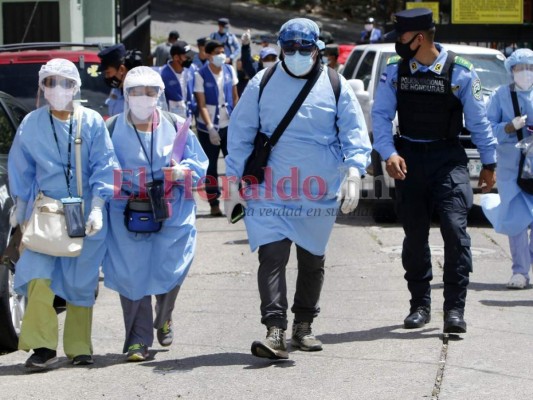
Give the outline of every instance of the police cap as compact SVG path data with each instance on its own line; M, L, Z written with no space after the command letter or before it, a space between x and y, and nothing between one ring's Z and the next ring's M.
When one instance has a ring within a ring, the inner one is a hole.
M229 19L227 18L219 18L218 21L218 25L225 26L229 24Z
M414 8L412 9L404 10L399 12L394 15L394 30L388 33L385 37L386 41L395 40L402 34L406 32L417 31L425 31L434 27L433 14L431 10L426 8Z
M111 66L117 68L123 63L126 55L126 50L123 44L120 43L106 48L98 53L98 57L101 59L101 63L98 69L99 72L104 71Z

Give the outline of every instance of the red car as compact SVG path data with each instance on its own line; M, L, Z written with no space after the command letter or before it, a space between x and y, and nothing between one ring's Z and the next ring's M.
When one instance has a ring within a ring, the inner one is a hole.
M37 108L38 74L40 67L52 58L62 58L72 61L78 68L82 82L81 91L82 105L95 110L105 117L107 113L105 102L108 96L110 89L105 83L98 69L100 60L97 54L101 47L96 44L54 43L30 43L0 46L0 90L13 96L31 110Z

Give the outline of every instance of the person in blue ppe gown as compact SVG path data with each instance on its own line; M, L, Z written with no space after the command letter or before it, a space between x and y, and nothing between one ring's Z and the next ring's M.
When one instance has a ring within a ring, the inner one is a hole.
M513 80L512 84L502 86L492 95L487 110L487 115L498 143L497 151L498 161L498 194L488 194L482 196L482 207L487 217L497 232L508 235L512 261L512 275L506 287L513 289L525 289L529 284L529 273L533 259L533 239L527 234L533 223L533 196L524 192L517 184L517 179L519 171L520 149L516 147L520 130L523 138L529 137L533 128L533 51L525 48L515 50L510 57L505 60L505 66ZM521 115L516 116L511 96L513 91L516 95Z
M226 161L228 182L224 211L230 220L234 208L242 206L245 210L244 220L252 252L259 248L258 284L261 301L261 321L267 328L267 340L252 343L252 352L255 356L277 359L288 359L285 334L287 327L287 291L285 273L292 242L296 245L298 264L298 276L293 307L292 346L305 351L322 350L322 344L313 334L311 324L320 312L319 299L324 277L325 250L338 212L340 199L344 199L342 211L349 214L358 204L360 179L368 165L371 146L360 106L344 78L340 76L340 93L338 103L327 70L322 66L319 51L325 46L319 39L319 29L315 22L305 18L288 20L281 28L279 38L283 61L278 63L259 100L259 87L264 71L259 71L249 83L230 120ZM270 137L306 82L316 76L317 80L297 113L284 132L270 154L264 183L243 176L245 163L253 148L254 139L259 129ZM238 187L242 177L249 184L240 192Z
M123 44L117 44L104 49L97 55L101 59L101 63L97 71L103 72L104 80L111 89L109 96L106 100L106 104L108 107L108 113L110 117L124 111L123 82L128 71L137 66L142 65L142 53L137 50L126 50Z
M105 253L105 240L107 228L105 202L112 196L114 171L118 165L104 121L95 111L77 105L73 100L79 93L81 82L78 70L72 62L62 59L52 59L40 68L39 75L39 88L43 93L46 104L27 115L19 127L8 157L9 180L11 194L16 200L16 207L11 216L11 226L24 225L31 214L33 202L38 192L58 200L78 193L74 147L74 138L81 123L81 148L83 195L86 219L86 233L81 254L76 257L56 257L25 249L16 265L15 290L29 297L19 339L19 349L33 352L25 366L30 369L44 369L57 361L58 329L57 315L53 306L54 294L66 300L67 305L64 329L64 351L75 365L93 364L91 338L92 308L98 283L99 267Z
M196 207L192 194L192 187L206 172L208 161L195 135L189 130L185 131L186 139L182 155L173 155L173 144L177 133L176 126L163 115L157 104L164 92L164 85L160 75L149 67L140 66L129 71L124 83L125 111L117 117L112 136L117 156L124 170L120 195L114 196L109 205L110 226L107 238L108 251L103 264L105 286L120 293L126 332L123 352L127 352L127 361L144 361L148 355L148 348L152 346L154 336L153 329L157 329L157 338L162 346L169 346L173 341L172 313L177 295L192 263L196 245L195 219ZM164 199L170 209L170 216L162 221L161 229L152 233L134 233L126 228L124 214L128 198L146 198L146 190L150 182L165 181L165 191ZM156 295L156 315L154 320L151 302L151 295ZM176 116L179 125L183 125L183 118Z
M423 7L399 12L395 16L395 30L388 34L390 39L396 39L396 56L390 58L380 78L372 111L374 148L386 162L386 172L395 180L397 209L405 233L402 252L402 261L408 288L411 295L409 316L403 321L406 329L420 328L430 321L432 266L428 239L433 209L439 214L441 232L444 242L444 333L466 333L464 313L469 275L472 269L471 241L467 231L467 214L473 203L473 196L467 164L467 156L458 139L464 123L479 151L482 164L478 185L487 193L495 185L496 142L487 119L480 81L471 63L434 42L435 30L432 11ZM398 111L399 135L393 136L392 125Z

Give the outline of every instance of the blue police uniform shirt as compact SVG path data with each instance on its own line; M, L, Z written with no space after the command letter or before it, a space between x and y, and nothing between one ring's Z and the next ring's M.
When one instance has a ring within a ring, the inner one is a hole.
M108 107L109 116L111 116L122 113L124 110L124 101L125 101L123 93L121 89L117 88L112 88L109 96L106 100L105 103Z
M477 146L483 164L496 163L496 146L497 142L492 132L491 127L486 115L486 108L483 98L480 81L474 69L470 69L460 64L454 64L453 69L451 83L453 93L461 102L463 106L464 124L471 133L472 142ZM396 115L397 105L396 89L399 63L390 63L380 77L372 112L372 121L374 142L373 146L384 160L397 153L393 143L392 122ZM439 55L430 67L426 66L417 62L414 58L410 60L410 68L412 74L418 71L425 72L429 70L439 74L446 61L448 52L438 44L435 44ZM409 132L402 132L402 137L410 141Z

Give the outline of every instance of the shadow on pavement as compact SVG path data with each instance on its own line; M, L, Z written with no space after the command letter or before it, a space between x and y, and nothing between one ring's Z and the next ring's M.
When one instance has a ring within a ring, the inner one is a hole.
M250 354L240 353L231 353L218 353L202 355L197 356L171 360L157 361L149 361L138 364L141 366L153 368L155 373L163 374L181 372L187 372L199 367L214 367L237 366L242 365L246 369L256 369L272 367L283 368L294 366L294 361L288 360L268 360L255 357Z
M507 288L506 289L505 283L488 283L474 282L470 282L468 286L468 290L481 291L505 291L509 292L511 290Z
M533 305L533 300L517 300L513 301L513 300L506 301L500 300L480 300L480 303L487 306L500 307L515 307L519 306L528 307L532 307Z
M316 336L325 344L337 344L350 342L367 341L371 341L385 339L408 339L406 340L418 339L439 338L441 336L438 328L429 328L417 330L407 330L403 329L403 325L393 325L375 328L367 330L347 332L336 334L326 334Z

